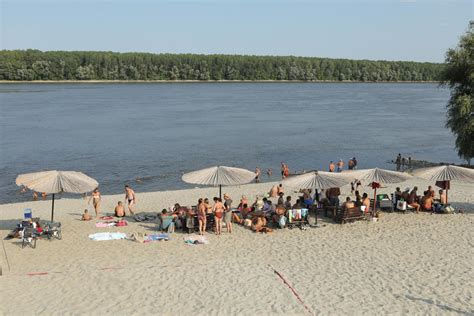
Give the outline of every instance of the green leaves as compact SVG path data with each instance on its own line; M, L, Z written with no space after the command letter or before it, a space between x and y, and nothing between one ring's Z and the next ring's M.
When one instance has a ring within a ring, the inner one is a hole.
M474 90L474 31L472 27L462 36L458 45L455 49L449 49L446 54L446 61L447 65L442 74L442 83L449 85L451 92L451 97L447 105L447 117L446 126L451 129L456 138L456 147L458 151L458 155L469 162L474 156L474 98L473 94Z

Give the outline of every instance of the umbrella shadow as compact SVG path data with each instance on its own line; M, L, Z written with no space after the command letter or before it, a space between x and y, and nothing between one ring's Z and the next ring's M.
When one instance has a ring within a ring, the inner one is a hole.
M456 211L460 211L461 210L465 213L474 213L474 205L473 203L459 202L454 202L451 204L455 207Z
M452 312L464 315L471 315L473 314L474 310L469 311L465 311L451 307L445 304L436 303L431 299L420 298L409 295L405 295L405 299L406 298L412 301L418 301L433 305L445 311Z
M0 220L0 230L6 230L10 231L16 228L18 224L20 224L22 220L20 219L8 219L4 220Z

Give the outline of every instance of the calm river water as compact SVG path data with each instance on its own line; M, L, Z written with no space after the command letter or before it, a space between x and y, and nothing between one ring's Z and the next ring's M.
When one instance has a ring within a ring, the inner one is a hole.
M239 166L253 170L257 165L263 170L272 168L276 180L281 160L287 162L292 171L326 169L329 161L357 157L360 168L369 167L394 168L386 162L398 153L418 159L458 162L451 133L444 126L449 91L434 84L290 83L183 83L175 84L0 84L0 191L0 203L31 199L31 193L20 195L14 182L17 174L48 169L83 171L99 181L102 193L121 193L125 183L131 184L138 192L193 187L181 181L181 173L213 165Z

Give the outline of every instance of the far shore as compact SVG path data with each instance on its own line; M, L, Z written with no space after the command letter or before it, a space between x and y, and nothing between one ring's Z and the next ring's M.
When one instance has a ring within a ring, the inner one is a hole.
M157 83L432 83L440 83L437 81L353 81L345 80L341 81L337 80L314 80L310 81L300 80L40 80L26 81L4 80L0 80L0 84L52 84L50 83L58 84L92 84L99 83L103 84L130 83L132 84L137 83L148 83L152 84Z

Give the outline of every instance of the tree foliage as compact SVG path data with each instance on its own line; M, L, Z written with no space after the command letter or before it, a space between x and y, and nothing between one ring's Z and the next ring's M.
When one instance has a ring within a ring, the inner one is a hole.
M285 57L263 56L171 54L92 52L80 52L25 50L2 50L0 54L0 80L175 80L290 80L313 81L320 80L343 81L435 81L440 80L443 64L393 61L377 61L297 57L289 56Z
M471 22L469 30L462 36L458 45L456 48L448 50L446 56L446 67L442 74L442 83L448 85L451 90L451 96L447 106L447 119L446 126L451 129L456 138L456 147L458 151L458 155L469 162L474 156L474 59L474 24Z

